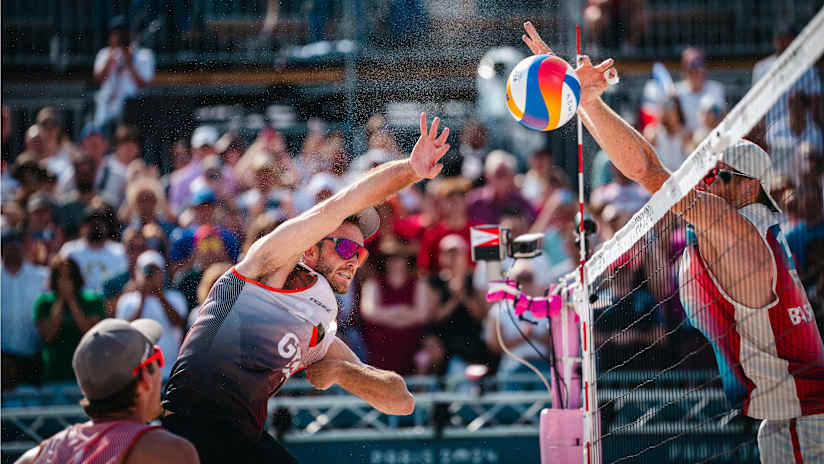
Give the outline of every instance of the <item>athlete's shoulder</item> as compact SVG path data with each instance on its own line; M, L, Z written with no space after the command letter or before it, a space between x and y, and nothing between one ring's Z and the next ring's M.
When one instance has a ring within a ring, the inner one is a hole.
M199 463L198 455L194 446L187 440L161 428L157 428L149 431L139 438L125 461L125 464L174 463L181 463L188 464Z

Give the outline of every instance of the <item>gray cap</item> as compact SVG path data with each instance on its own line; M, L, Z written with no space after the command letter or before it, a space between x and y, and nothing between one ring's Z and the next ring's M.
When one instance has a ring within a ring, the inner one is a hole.
M757 145L747 140L742 139L727 148L722 153L721 160L728 165L742 173L755 178L760 182L762 189L770 202L769 206L777 212L781 212L779 205L770 195L771 179L773 172L771 160L769 154Z
M139 319L129 323L121 319L108 318L101 321L91 328L81 339L74 353L72 364L79 385L85 397L90 400L102 399L120 391L136 378L131 372L152 353L152 348L161 336L162 328L160 324L150 319Z
M380 217L376 209L372 207L369 207L355 215L358 220L358 225L363 235L365 240L369 238L376 233L380 225Z

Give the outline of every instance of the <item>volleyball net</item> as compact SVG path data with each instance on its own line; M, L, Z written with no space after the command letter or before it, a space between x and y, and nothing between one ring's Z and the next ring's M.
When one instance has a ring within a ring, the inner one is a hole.
M821 145L820 132L821 84L814 67L824 48L824 9L809 22L763 76L692 153L653 197L619 229L613 236L596 247L585 268L583 289L576 301L576 311L581 314L585 425L585 461L599 462L751 462L757 460L760 418L784 419L814 413L824 399L824 363L813 307L805 294L817 273L813 256L815 244L790 245L786 238L808 206L807 195L821 195ZM744 197L750 176L759 180L764 193L757 192L755 204L737 210L695 194L697 187L718 192L738 189L732 198ZM757 162L762 147L771 163ZM745 137L759 146L740 142Z

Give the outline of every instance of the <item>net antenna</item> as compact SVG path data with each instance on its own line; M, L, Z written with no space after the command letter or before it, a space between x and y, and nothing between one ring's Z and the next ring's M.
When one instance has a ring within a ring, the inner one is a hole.
M681 340L684 330L702 330L687 318L660 331L644 329L670 305L680 304L681 289L688 292L697 282L682 278L670 279L681 251L670 240L686 227L685 219L671 211L673 206L689 194L722 159L723 153L747 135L816 62L824 50L824 12L822 8L810 21L766 73L707 136L642 208L588 259L583 251L587 241L579 229L582 260L579 267L563 279L561 293L570 292L578 296L573 299L581 319L584 392L584 462L707 462L719 459L733 462L757 460L753 444L758 423L736 412L738 405L729 406L719 384L728 380L731 370L742 367L749 358L742 352L738 364L704 371L688 367L685 363L732 332L749 321L736 319L731 329L722 331L715 339L704 334L703 346L686 348L660 369L643 363L656 360L656 350L670 338ZM774 350L781 334L775 332L773 343L748 340L754 352ZM790 308L790 319L801 324L814 319L802 309ZM775 387L753 392L752 401L786 386L779 382ZM695 309L705 319L710 319L708 308L717 303L717 299ZM582 152L579 144L579 196L582 196ZM692 433L717 442L685 441ZM631 349L618 354L613 350L625 341ZM791 371L794 375L818 366L807 365ZM779 237L771 247L780 249L784 239ZM646 293L651 302L638 302ZM773 251L774 260L769 265L776 266L777 252ZM740 274L751 273L753 269L740 269ZM590 300L587 295L596 295L597 301Z

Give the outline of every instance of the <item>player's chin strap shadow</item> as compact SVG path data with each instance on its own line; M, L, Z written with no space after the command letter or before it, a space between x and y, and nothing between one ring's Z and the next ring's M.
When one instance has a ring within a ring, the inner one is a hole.
M514 315L520 316L527 312L537 318L543 318L556 317L561 314L562 304L562 299L560 295L552 294L556 286L551 286L548 291L548 296L542 297L535 297L527 295L519 290L517 282L513 280L508 279L502 280L490 281L488 291L486 297L487 301L491 303L506 300L514 300ZM580 317L575 313L575 319L577 323Z

